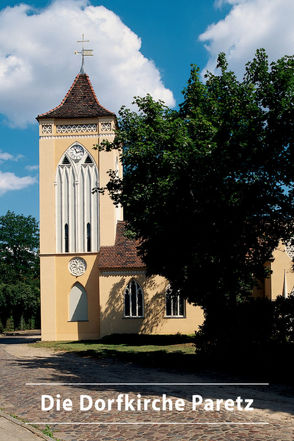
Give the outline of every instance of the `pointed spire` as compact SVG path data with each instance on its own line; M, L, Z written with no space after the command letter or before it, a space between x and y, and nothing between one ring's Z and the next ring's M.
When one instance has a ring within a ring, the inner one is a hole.
M283 290L283 297L286 298L288 297L288 290L287 285L286 272L284 268L284 275Z
M84 40L84 34L82 34L82 40L78 41L78 43L82 43L82 51L75 51L75 54L80 54L82 57L82 62L80 72L76 77L71 87L60 104L51 110L48 111L37 116L37 120L44 118L83 118L105 116L115 116L115 113L109 111L100 104L96 96L88 75L84 71L84 56L93 56L93 49L84 49L84 43L89 42L89 40Z
M89 78L87 74L78 74L75 79L71 87L60 105L49 111L38 116L37 120L44 118L84 118L102 116L115 116L114 113L109 111L100 104L96 96Z

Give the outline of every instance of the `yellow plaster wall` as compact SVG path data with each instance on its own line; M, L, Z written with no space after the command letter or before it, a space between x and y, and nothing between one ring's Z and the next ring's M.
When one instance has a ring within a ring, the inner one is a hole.
M284 278L284 269L286 272L287 289L288 295L293 290L294 284L294 273L292 267L293 263L285 251L285 247L281 242L273 254L274 260L271 264L272 275L271 276L268 288L267 295L270 299L275 300L277 296L283 294Z
M39 171L40 175L39 193L40 203L40 254L47 253L56 253L56 239L55 216L55 188L54 184L55 180L55 146L54 140L50 138L51 139L41 139L39 146L40 167Z
M113 246L115 242L117 214L117 211L107 191L106 193L100 195L100 246ZM116 158L118 155L117 151L106 152L101 150L99 153L99 166L100 186L105 187L109 180L108 170L115 170ZM99 118L99 130L101 130L101 122L108 121L112 121L112 130L115 131L116 122L116 118ZM101 136L99 139L100 144L104 139L110 142L114 141L114 135L110 133L103 136L101 132ZM120 167L120 176L122 175Z
M42 256L40 263L40 276L41 282L40 286L41 290L41 322L42 326L41 332L42 340L48 341L51 340L56 340L56 289L55 266L55 256Z
M116 214L115 207L107 192L100 195L100 246L113 246L115 242L116 226ZM99 170L100 176L100 186L103 187L108 183L109 177L107 171L111 169L114 170L115 168L115 159L117 155L116 151L109 152L101 151L99 154L99 158L100 166Z
M168 282L162 277L158 276L146 279L145 274L136 274L130 270L129 274L109 272L102 272L99 279L100 303L100 324L101 322L100 336L116 333L168 334L173 334L177 333L188 334L193 334L198 327L203 321L203 313L201 308L192 306L186 302L186 318L165 318L165 290ZM144 318L124 318L124 291L128 283L133 278L142 286L144 293Z

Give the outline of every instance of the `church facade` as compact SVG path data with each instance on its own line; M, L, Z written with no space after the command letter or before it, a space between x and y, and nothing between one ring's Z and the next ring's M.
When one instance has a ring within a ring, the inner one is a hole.
M189 304L170 291L167 280L158 276L146 278L144 265L136 252L136 244L124 236L123 210L119 207L115 207L109 196L91 192L94 187L106 185L108 178L107 170L112 169L123 175L117 152L101 152L93 147L105 139L113 140L117 117L99 103L88 76L80 72L76 77L70 89L59 106L37 117L39 124L40 190L40 254L41 276L41 323L43 340L67 340L96 339L108 334L119 333L154 333L159 334L192 333L203 320L202 310Z

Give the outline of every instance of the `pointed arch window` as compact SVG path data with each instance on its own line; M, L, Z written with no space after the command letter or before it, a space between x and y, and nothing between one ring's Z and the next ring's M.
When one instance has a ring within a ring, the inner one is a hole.
M140 285L133 279L128 283L128 284L125 290L124 295L124 317L144 317L144 300L143 291Z
M179 293L174 293L170 287L170 285L168 285L168 286L165 293L165 316L168 317L177 317L181 318L185 317L185 299L181 297Z
M69 321L88 321L88 305L87 294L84 288L80 283L76 283L72 288L69 295Z
M75 142L64 153L57 167L56 180L56 243L57 253L96 252L99 250L99 195L92 193L92 189L98 186L98 169L94 159L88 150L79 143Z

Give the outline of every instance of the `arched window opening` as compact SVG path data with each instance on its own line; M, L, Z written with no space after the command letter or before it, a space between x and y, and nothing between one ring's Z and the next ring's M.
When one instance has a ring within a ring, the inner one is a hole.
M67 222L64 227L64 248L65 252L69 252L69 228Z
M139 284L133 279L128 283L128 284L125 290L124 297L124 317L143 317L144 311L143 305L144 301L143 295L143 291Z
M93 163L92 160L89 155L88 155L85 161L85 164L92 164Z
M81 284L77 283L72 287L70 292L69 299L69 321L88 321L88 305L87 294L84 288Z
M91 252L91 224L89 223L87 223L87 252Z
M173 293L172 289L168 286L165 293L166 317L184 317L185 315L185 299L181 297L179 293Z

